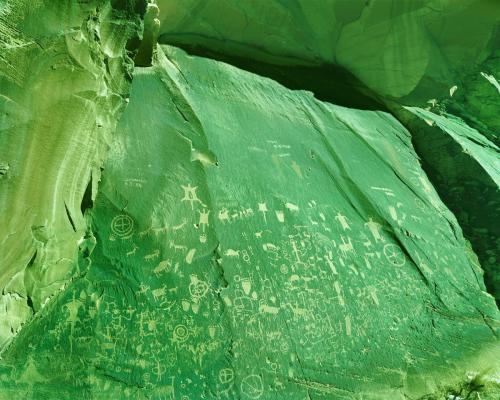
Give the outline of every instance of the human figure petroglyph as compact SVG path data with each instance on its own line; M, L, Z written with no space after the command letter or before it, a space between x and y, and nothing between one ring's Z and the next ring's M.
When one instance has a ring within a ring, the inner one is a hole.
M192 187L189 183L187 186L181 185L184 191L184 196L181 200L182 202L187 201L190 203L192 211L193 209L194 211L194 203L198 203L203 206L205 206L202 202L198 197L196 192L197 188L197 186Z
M201 227L203 232L205 232L206 227L210 226L209 225L209 218L210 210L209 210L204 209L200 211L198 209L199 216L199 220L198 224L200 228Z
M372 217L370 217L368 222L364 224L370 231L376 243L377 242L384 242L384 239L380 232L382 225L374 221Z
M344 258L348 256L350 252L351 253L355 253L354 246L353 248L352 242L350 237L347 237L347 242L344 240L346 239L342 234L341 237L342 242L343 243L339 244L339 249L341 253Z
M338 275L338 273L335 266L333 262L333 256L332 251L328 251L328 253L324 255L324 258L327 262L333 274Z
M262 202L264 203L258 203L258 211L262 213L263 217L265 223L267 223L266 214L268 211L268 210L266 202Z
M347 217L339 212L338 212L335 218L340 224L344 231L346 230L350 230L350 226L348 223Z
M138 290L137 294L145 294L150 288L150 286L148 286L143 283L142 282L139 286L139 292Z
M76 295L73 291L72 301L68 302L64 307L68 310L69 315L67 320L70 324L70 350L72 351L73 342L73 338L74 328L77 322L81 322L79 316L78 318L78 313L81 307L83 307L83 303L78 299L76 299Z

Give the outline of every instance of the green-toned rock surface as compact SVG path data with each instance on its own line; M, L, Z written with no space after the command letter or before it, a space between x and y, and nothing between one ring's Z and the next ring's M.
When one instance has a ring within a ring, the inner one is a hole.
M0 399L303 399L491 399L500 398L499 312L492 294L499 294L498 192L499 170L497 133L499 125L498 14L495 0L443 1L235 0L168 0L0 1ZM209 57L192 56L159 40Z
M81 205L86 189L89 197L96 194L101 164L118 118L124 105L130 79L131 63L124 51L126 41L137 28L125 10L112 8L107 2L68 2L68 7L63 9L58 1L10 1L0 3L0 169L0 269L0 349L4 347L24 322L77 273L78 244L85 232L86 226L81 210Z
M278 80L289 87L312 90L318 98L354 107L380 109L385 106L412 131L416 122L405 113L403 106L427 107L431 103L462 119L492 142L498 146L500 98L499 88L500 70L500 4L495 0L288 0L259 0L244 2L237 0L187 0L180 3L174 0L159 0L161 25L159 42L183 46L196 54L206 54ZM498 249L489 245L496 242L497 232L479 221L489 218L492 212L484 213L476 205L484 202L482 192L491 192L486 175L480 170L470 175L470 166L477 163L473 156L462 163L471 183L477 190L467 192L471 202L450 200L464 188L454 180L455 172L448 176L434 175L433 171L443 171L441 164L453 165L456 159L445 154L437 157L425 149L442 147L440 136L415 134L413 140L432 182L455 214L484 265L489 290L500 300L500 292L490 283L497 279L499 262L487 262L493 257L498 258ZM498 185L492 202L499 204ZM451 138L449 145L460 148ZM379 105L369 101L365 96L373 98ZM448 185L442 185L443 178Z
M173 48L164 48L151 68L136 68L129 103L117 127L93 207L86 212L88 231L80 247L79 276L50 302L3 353L0 394L44 398L147 398L198 399L202 398L293 399L417 398L425 395L448 396L470 386L467 374L484 376L483 398L494 398L498 353L496 338L498 311L491 296L484 291L480 268L452 214L442 204L418 163L407 132L394 118L385 113L353 110L318 102L308 92L292 92L274 82L210 60L188 56Z
M497 146L463 121L449 114L437 114L431 111L417 108L407 108L424 122L411 123L413 137L418 138L417 151L431 164L429 168L434 178L434 183L446 194L442 197L446 203L456 214L462 224L465 234L470 238L474 250L478 253L481 265L486 271L485 278L486 284L490 291L498 296L500 289L499 257L500 253L500 226L497 218L500 207L499 187L500 183L500 162L498 156L499 150Z

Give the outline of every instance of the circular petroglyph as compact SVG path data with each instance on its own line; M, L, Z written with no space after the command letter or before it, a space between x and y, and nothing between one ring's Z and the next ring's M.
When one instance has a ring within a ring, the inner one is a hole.
M174 329L174 339L179 342L182 342L186 341L189 335L189 332L186 326L182 325L177 325Z
M404 265L406 261L406 257L402 251L397 245L393 244L386 244L383 250L384 254L389 262L396 266L400 266Z
M203 281L198 280L190 283L189 287L189 291L192 297L199 298L204 297L207 292L209 288L207 283Z
M125 237L130 235L133 231L134 223L131 217L125 214L121 214L114 217L111 223L111 229L114 234L120 237Z
M227 384L231 383L234 379L234 370L230 368L224 368L219 371L219 381L223 384Z
M241 383L241 392L249 398L254 400L258 399L262 396L263 392L263 387L262 378L258 375L251 374L244 378Z

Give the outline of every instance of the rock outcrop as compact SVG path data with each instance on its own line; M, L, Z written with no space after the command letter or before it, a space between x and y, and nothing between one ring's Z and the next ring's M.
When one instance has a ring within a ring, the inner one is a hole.
M22 1L5 1L0 8L0 399L324 399L497 399L500 394L498 333L500 314L493 295L498 295L498 141L497 22L495 2L489 1L276 1L155 0Z

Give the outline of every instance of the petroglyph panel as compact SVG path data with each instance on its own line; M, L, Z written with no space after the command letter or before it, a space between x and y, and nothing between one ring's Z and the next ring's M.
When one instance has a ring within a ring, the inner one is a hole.
M401 395L400 388L428 371L440 371L444 361L455 366L477 351L477 342L494 343L495 335L489 321L497 317L493 300L483 290L480 272L456 222L427 181L412 148L408 133L395 119L382 112L356 111L316 101L309 93L290 91L271 81L216 62L189 56L173 48L162 48L153 67L136 69L129 103L119 124L93 208L86 213L91 225L80 246L79 277L49 303L4 355L7 367L0 369L0 382L30 391L53 389L45 378L56 375L62 387L78 387L90 399L96 391L105 398L206 399L355 399L363 393L377 392ZM72 397L60 388L61 398Z

